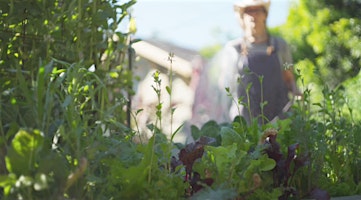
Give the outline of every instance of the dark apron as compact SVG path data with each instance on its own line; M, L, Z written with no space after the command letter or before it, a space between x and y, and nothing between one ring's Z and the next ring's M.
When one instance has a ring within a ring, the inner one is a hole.
M239 97L243 98L243 102L245 106L241 106L241 113L248 123L252 122L252 118L258 118L258 123L261 124L267 123L277 116L282 115L282 110L289 100L288 97L288 93L282 74L282 67L280 64L277 53L277 46L275 49L269 56L266 51L258 52L249 51L247 55L241 55L241 62L239 68L239 72L241 76L238 91ZM263 77L262 84L260 78ZM247 96L247 86L249 87ZM261 105L261 104L263 104L263 109Z

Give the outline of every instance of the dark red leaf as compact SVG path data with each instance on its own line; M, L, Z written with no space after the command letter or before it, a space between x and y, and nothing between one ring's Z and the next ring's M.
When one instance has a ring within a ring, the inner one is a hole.
M211 186L213 184L214 180L212 178L208 178L202 179L201 178L200 174L196 172L193 173L193 177L190 181L190 183L192 190L192 194L193 194L204 188L204 184L205 185Z
M277 135L270 135L266 141L266 145L267 143L269 146L266 150L268 157L273 159L277 162L281 160L283 157L283 155L281 151L280 150L280 146L278 142L276 142L276 139Z
M299 146L299 145L297 142L296 144L290 145L288 148L288 153L287 158L285 162L285 166L284 166L287 173L288 174L289 174L289 170L291 162L296 158L296 151Z
M191 173L193 164L195 160L202 157L204 152L204 146L196 143L197 144L190 144L188 145L183 149L179 152L179 159L183 164L186 168L187 175Z
M296 154L296 150L298 149L299 145L300 144L296 143L294 144L289 146L288 149L288 158L286 159L291 160L293 160L295 158Z
M215 139L203 136L201 137L194 143L187 144L186 147L180 150L179 155L179 160L182 162L186 169L186 175L187 173L186 180L187 181L188 180L187 177L190 178L192 170L193 165L195 161L196 160L202 157L204 152L204 146L213 142L215 142Z
M302 167L310 164L310 154L306 154L308 155L298 156L294 159L295 166L295 170L296 170Z

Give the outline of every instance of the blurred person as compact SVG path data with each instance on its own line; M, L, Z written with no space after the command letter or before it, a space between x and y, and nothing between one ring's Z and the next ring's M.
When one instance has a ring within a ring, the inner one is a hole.
M257 119L257 123L261 125L275 120L279 118L286 118L285 114L289 109L292 104L293 96L290 101L289 92L294 96L302 95L296 85L295 78L292 71L292 56L288 45L282 38L273 36L268 31L266 23L270 6L270 0L245 0L234 3L234 11L243 31L243 36L234 40L228 42L216 57L215 62L210 68L208 74L208 82L215 83L212 85L208 85L208 91L212 92L217 91L218 95L214 93L207 96L215 106L207 108L215 112L208 117L219 122L226 122L232 120L238 115L243 116L248 124L253 123L253 119Z

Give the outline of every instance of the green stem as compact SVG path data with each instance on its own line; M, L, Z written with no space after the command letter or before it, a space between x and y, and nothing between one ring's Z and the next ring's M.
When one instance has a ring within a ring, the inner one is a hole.
M170 62L169 80L169 103L171 115L170 118L170 139L168 153L167 151L168 159L169 159L167 163L168 166L167 167L169 170L169 174L171 171L171 166L170 168L171 158L171 154L173 135L173 124L174 110L172 107L172 95L173 85L172 87L173 79L173 71L172 66L174 54L172 53L170 53L168 59Z
M81 31L83 27L82 22L81 24L82 20L82 0L78 0L78 19L77 19L80 26L77 29L77 41L76 39L77 46L77 50L79 58L79 60L82 60L83 55L82 57L81 40L82 42L81 37Z
M264 117L264 108L265 104L264 103L263 88L263 76L261 76L259 77L261 89L261 113L262 125L263 125L265 124L264 119L265 115Z
M95 24L92 23L91 26L92 27L90 41L90 46L89 44L90 49L89 54L89 58L94 61L93 65L94 63L97 67L97 60L95 56L93 58L93 55L95 55L93 51L94 51L93 47L95 46L94 43L94 35L96 31L96 27ZM94 0L93 3L92 18L96 16L97 12L96 14L97 8L97 2L98 1Z
M0 140L5 141L6 141L5 138L5 134L3 125L2 121L3 123L2 114L4 112L1 112L5 109L2 108L3 103L1 102L3 102L2 97L2 95L0 95L0 112L1 110L0 115L0 136L2 139ZM6 142L3 144L6 145ZM0 147L1 149L1 145Z
M154 86L153 87L157 95L157 98L158 104L156 108L156 119L155 124L153 128L153 143L151 144L152 146L151 158L149 171L148 178L148 182L150 185L151 180L152 164L153 166L154 155L156 139L157 129L157 125L159 122L159 129L161 129L161 119L162 113L161 108L162 110L161 99L161 81L159 77L160 72L156 71L153 76L154 77L154 81L156 85Z
M169 103L171 114L170 129L170 133L172 136L173 132L173 116L172 99L172 90L173 74L172 66L174 54L172 53L170 53L168 59L170 62L169 80Z
M152 146L151 158L150 163L149 169L148 180L148 184L150 184L151 183L152 173L153 159L154 161L155 147L156 136L157 135L153 134L153 143L151 144Z

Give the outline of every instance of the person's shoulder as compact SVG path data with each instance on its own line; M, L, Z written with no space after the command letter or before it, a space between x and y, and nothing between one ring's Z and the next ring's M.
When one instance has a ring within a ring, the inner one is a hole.
M236 38L238 39L234 39L229 41L225 44L225 48L236 48L240 45L242 40L241 38Z
M276 51L277 51L280 58L281 63L292 63L292 59L291 50L287 42L282 37L276 36L272 36L274 43L272 44L276 46Z
M227 42L225 44L221 50L222 53L224 54L237 53L239 51L241 42L241 39L232 39L234 40L230 40Z
M274 40L275 43L279 46L284 47L282 46L287 46L288 45L286 41L282 37L278 36L271 36L272 40Z
M213 60L236 60L237 57L239 53L240 44L241 40L239 39L233 39L235 40L230 40L224 44L224 46L214 55Z

